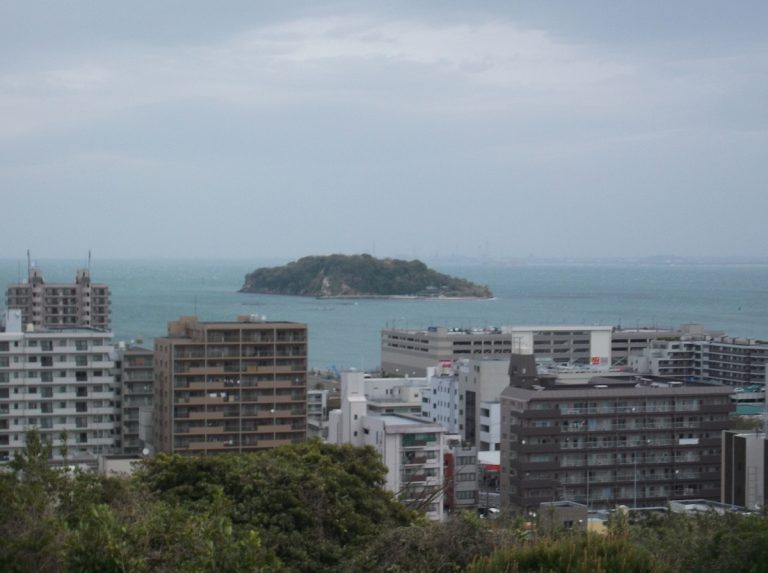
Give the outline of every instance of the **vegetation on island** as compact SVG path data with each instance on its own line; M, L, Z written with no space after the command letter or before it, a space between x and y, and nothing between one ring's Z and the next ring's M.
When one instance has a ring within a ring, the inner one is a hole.
M247 274L241 292L321 297L379 297L402 296L427 297L465 297L488 298L493 296L488 287L475 284L467 280L450 276L431 269L419 260L378 259L366 254L349 256L337 254L328 256L309 256L279 267L261 268Z
M261 453L197 457L158 455L144 461L134 477L104 477L85 471L56 469L47 465L52 448L35 432L28 432L27 448L0 473L0 493L5 504L0 516L0 570L12 572L260 572L485 573L731 573L768 571L768 516L764 515L719 514L712 512L691 516L670 513L649 515L634 522L623 512L614 514L604 535L575 531L537 531L535 518L503 515L491 520L464 512L439 523L431 523L405 507L382 488L386 471L374 449L330 445L314 440Z

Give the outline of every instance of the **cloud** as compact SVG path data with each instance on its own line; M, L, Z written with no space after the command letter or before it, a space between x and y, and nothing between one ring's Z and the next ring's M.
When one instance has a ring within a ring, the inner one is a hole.
M468 25L438 25L414 21L380 20L364 17L322 17L260 27L216 43L161 47L118 47L100 54L75 53L69 62L30 72L7 73L0 76L0 112L9 119L0 125L0 137L96 118L132 107L196 98L246 106L281 106L317 102L364 102L372 106L394 106L405 111L434 112L498 109L546 95L586 93L631 72L631 66L591 56L584 50L555 41L543 31L525 30L510 21Z

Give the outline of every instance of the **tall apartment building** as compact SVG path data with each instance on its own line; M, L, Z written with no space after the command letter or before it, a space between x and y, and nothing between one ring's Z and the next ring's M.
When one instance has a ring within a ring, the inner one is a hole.
M46 283L39 268L30 267L27 282L12 284L6 288L6 309L21 309L23 325L32 324L37 327L79 326L96 328L106 331L110 330L111 320L110 291L108 285L92 283L88 269L81 269L77 271L74 283Z
M38 429L45 440L54 445L53 462L63 463L64 457L62 435L66 438L66 459L68 464L96 466L98 456L113 452L116 438L116 385L112 372L114 364L110 357L112 349L111 334L96 329L80 327L38 328L32 326L22 327L22 312L18 309L6 310L4 330L0 333L0 461L9 461L14 453L25 446L27 430Z
M664 505L669 499L720 499L721 432L729 427L728 417L733 408L729 399L730 388L720 385L676 382L665 379L638 376L634 378L597 377L584 385L559 385L550 378L539 378L533 357L514 355L510 362L510 384L501 395L501 490L503 506L515 510L535 510L540 503L561 500L577 501L592 507L612 507L619 504L641 507Z
M127 455L140 455L151 440L150 428L154 378L154 351L136 345L120 343L117 348L115 358L116 378L120 392L120 453Z
M168 324L168 336L155 339L153 426L154 446L157 451L196 454L256 451L305 440L307 428L307 328L305 324L286 322L266 322L254 316L243 316L236 322L199 322L196 317L184 317Z

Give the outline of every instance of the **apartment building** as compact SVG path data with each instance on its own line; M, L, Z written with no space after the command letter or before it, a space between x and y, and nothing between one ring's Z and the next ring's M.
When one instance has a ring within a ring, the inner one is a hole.
M654 342L642 354L631 359L630 364L637 372L689 380L711 380L734 386L764 385L766 378L766 364L768 360L768 341L724 336L714 337L707 335L684 336L677 340L659 340Z
M54 445L52 462L96 467L98 456L113 453L116 441L117 387L113 374L111 334L93 328L77 327L48 328L23 325L22 310L10 309L5 312L4 328L0 333L0 461L5 462L26 445L26 433L31 429L39 430L43 438Z
M74 283L46 283L40 270L30 266L27 282L11 284L6 289L6 309L20 309L22 313L22 324L32 324L37 327L83 326L109 331L111 323L111 313L110 290L107 285L92 283L88 269L78 269Z
M733 408L729 399L730 387L704 383L686 383L655 377L597 377L582 385L558 385L555 379L539 377L533 356L512 355L510 362L510 384L501 394L501 493L503 506L518 511L535 510L541 502L569 500L595 507L612 507L619 504L635 507L664 505L668 499L720 499L721 432L729 427L728 417Z
M151 416L153 395L154 373L154 351L132 344L121 343L116 347L115 360L116 379L120 394L120 453L127 455L140 455L151 440Z
M307 325L298 323L265 321L254 315L240 317L234 322L201 322L195 317L183 317L168 324L168 336L155 339L153 425L154 447L158 451L200 455L227 452L256 451L305 440L307 430Z
M369 404L366 395L366 380L362 372L343 372L341 380L341 409L330 412L329 421L329 443L350 444L358 446L371 446L378 451L383 462L388 468L385 487L396 494L401 501L410 507L423 511L431 520L442 520L444 513L444 473L445 429L441 426L414 415L369 411Z

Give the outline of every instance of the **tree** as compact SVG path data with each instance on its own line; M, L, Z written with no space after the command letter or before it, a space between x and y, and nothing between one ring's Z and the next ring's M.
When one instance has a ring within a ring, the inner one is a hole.
M386 471L374 449L331 445L311 440L304 443L286 446L262 453L211 457L190 457L159 455L147 461L138 478L149 490L177 503L190 507L209 502L219 489L232 506L229 514L234 528L259 531L265 550L272 550L287 568L298 571L335 571L340 563L387 528L412 523L418 516L400 504L383 487Z

